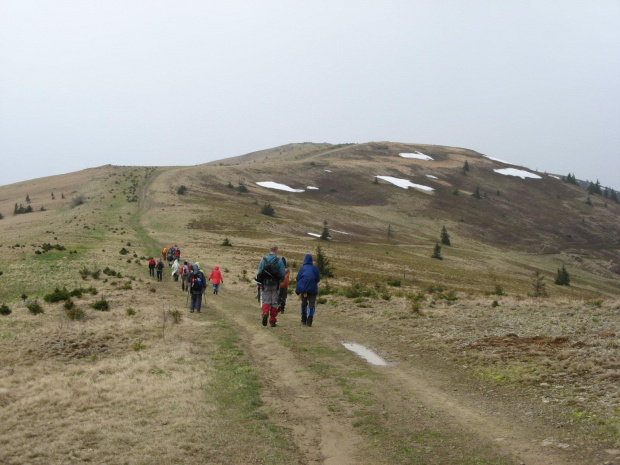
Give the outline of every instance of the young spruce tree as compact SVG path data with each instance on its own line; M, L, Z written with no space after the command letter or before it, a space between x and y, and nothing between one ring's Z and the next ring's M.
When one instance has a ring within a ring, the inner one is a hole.
M315 264L319 270L322 278L333 277L333 268L330 264L329 261L322 251L320 245L318 245L317 248Z
M441 245L440 247L439 243L436 243L433 254L431 257L437 259L442 260L443 258L441 255Z
M445 225L444 225L441 232L441 243L445 245L451 245L450 238L450 236L447 231Z

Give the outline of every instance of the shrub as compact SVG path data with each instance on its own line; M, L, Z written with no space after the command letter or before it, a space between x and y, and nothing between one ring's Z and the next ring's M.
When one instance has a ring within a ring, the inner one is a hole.
M232 244L228 238L227 236L222 243L221 245L224 246L232 247Z
M68 318L72 320L83 320L86 316L86 315L85 311L77 307L73 307L71 308L66 310L65 312Z
M323 297L320 297L316 299L316 303L319 304L323 304L327 303L327 299Z
M187 191L187 187L183 185L181 185L177 190L177 194L180 195L185 195Z
M328 295L337 293L337 288L333 287L328 281L325 281L320 290L321 295Z
M26 305L29 311L33 314L39 314L44 313L44 311L42 307L38 302L36 299L35 301Z
M343 294L348 298L371 297L375 297L376 295L375 291L370 289L361 283L353 283L348 287L344 289Z
M179 310L169 310L168 313L172 320L175 324L179 324L182 320L182 316L183 316L182 312Z
M66 310L74 309L75 305L73 301L74 300L69 299L68 300L67 299L63 305L63 308Z
M11 310L6 304L2 304L0 307L0 315L10 315L12 311Z
M130 307L126 309L126 313L128 316L132 316L136 314L136 310Z
M85 202L85 198L84 195L78 195L71 200L71 207L74 208L78 206L83 204Z
M70 295L66 288L61 289L57 287L50 293L46 294L43 298L45 302L52 303L69 299Z
M103 298L91 304L91 308L102 311L109 311L110 307L109 308L109 304L105 298Z
M268 216L274 216L275 214L275 209L269 204L271 203L266 203L261 209L261 213Z
M129 251L123 247L120 251L119 253L122 255L125 255L129 253Z
M81 298L83 294L83 290L80 288L76 288L70 292L70 296L73 297Z
M401 280L395 279L388 279L387 282L388 285L394 287L400 287L401 285Z
M499 304L497 300L494 300L492 303L492 307L494 308L498 306L499 306Z

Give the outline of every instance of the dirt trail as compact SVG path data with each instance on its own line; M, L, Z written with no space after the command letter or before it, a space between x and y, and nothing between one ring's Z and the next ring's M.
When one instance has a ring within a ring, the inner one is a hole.
M275 334L260 325L259 310L255 308L256 320L251 322L241 313L224 310L223 299L209 299L209 306L229 316L240 329L251 356L259 367L259 374L265 386L265 396L263 400L270 409L278 415L275 421L288 428L292 428L295 443L306 458L308 464L344 465L361 463L354 456L362 439L353 429L349 421L338 417L329 410L316 385L316 380L300 366L291 350L281 344ZM235 299L234 309L247 305L247 299ZM226 300L226 306L231 305L231 297Z
M238 295L209 299L209 303L219 312L225 312L239 328L256 363L265 386L265 402L277 415L274 420L292 430L295 443L307 459L308 464L333 464L364 463L364 458L356 457L365 438L353 428L351 418L342 413L330 411L325 396L325 386L318 387L316 375L312 374L294 352L283 344L276 332L285 328L270 329L260 325L258 308L249 308L247 297ZM579 465L584 463L572 446L570 451L562 450L563 444L542 445L545 439L557 437L557 430L510 416L493 400L477 393L474 387L451 385L450 377L431 367L414 367L404 362L386 367L368 367L382 373L385 378L380 388L384 394L382 400L386 411L409 412L414 423L424 411L440 428L463 432L474 437L479 444L486 444L514 463L530 465ZM341 342L355 336L355 342L368 345L363 332L331 325L311 329L321 342L342 351ZM282 317L282 324L294 332L297 318L295 313ZM415 392L415 401L403 401L402 392ZM233 313L225 308L235 308Z

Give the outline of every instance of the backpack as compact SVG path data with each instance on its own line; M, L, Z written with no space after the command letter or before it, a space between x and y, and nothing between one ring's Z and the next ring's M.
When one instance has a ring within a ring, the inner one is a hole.
M169 248L167 252L167 260L171 261L173 258L174 252L174 248Z
M188 265L183 265L181 268L181 274L183 277L187 277L189 274L189 269Z
M281 275L277 265L280 259L276 257L275 260L267 261L261 272L257 277L257 281L261 282L264 285L269 285L278 284L281 279Z
M203 280L199 274L193 274L190 278L190 287L192 291L196 291L197 292L202 291L203 287Z

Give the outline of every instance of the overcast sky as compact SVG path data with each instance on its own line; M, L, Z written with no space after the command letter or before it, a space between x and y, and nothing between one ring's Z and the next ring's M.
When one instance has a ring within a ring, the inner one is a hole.
M620 191L620 0L499 1L495 0L306 0L167 0L0 0L0 185L103 165L192 165L294 142L358 143L378 140L464 147L529 168L597 180Z

